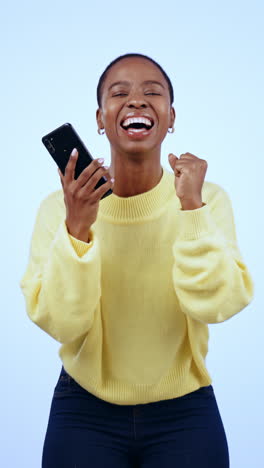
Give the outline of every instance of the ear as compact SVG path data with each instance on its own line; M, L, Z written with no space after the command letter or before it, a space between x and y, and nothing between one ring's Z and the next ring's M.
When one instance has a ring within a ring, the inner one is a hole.
M176 118L176 112L174 108L174 107L171 106L170 113L170 127L172 128L174 125Z
M102 112L101 108L98 108L96 112L96 118L98 126L99 129L103 129L104 127Z

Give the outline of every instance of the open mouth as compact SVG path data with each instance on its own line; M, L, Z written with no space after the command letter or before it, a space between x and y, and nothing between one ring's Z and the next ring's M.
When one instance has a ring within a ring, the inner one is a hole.
M145 132L151 130L154 125L154 121L152 119L144 117L135 117L131 118L126 118L122 123L121 121L121 126L124 130L135 133L140 133Z

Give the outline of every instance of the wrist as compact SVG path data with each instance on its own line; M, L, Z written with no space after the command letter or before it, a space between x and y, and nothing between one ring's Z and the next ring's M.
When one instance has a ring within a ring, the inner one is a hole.
M71 225L71 223L66 220L66 226L69 234L73 237L77 239L87 243L91 240L89 240L89 235L90 227L85 227L81 226Z
M198 201L190 200L180 200L181 204L182 210L193 210L198 209L206 205L202 202L202 200L196 200Z

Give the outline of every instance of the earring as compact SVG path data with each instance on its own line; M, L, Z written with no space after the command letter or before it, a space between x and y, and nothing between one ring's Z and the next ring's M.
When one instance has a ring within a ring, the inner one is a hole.
M98 128L97 132L98 132L99 135L103 135L105 132L105 130L103 129Z
M172 128L170 128L168 129L168 133L174 133L175 129L173 126Z

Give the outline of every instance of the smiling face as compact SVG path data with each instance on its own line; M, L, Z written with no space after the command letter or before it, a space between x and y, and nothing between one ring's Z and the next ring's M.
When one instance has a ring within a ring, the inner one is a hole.
M123 59L112 66L108 72L102 90L101 106L97 111L97 120L99 128L104 128L113 150L129 153L138 153L147 152L156 149L160 150L161 144L167 133L169 127L172 127L175 119L175 112L170 103L170 95L167 81L161 71L149 60L137 57L132 57Z

